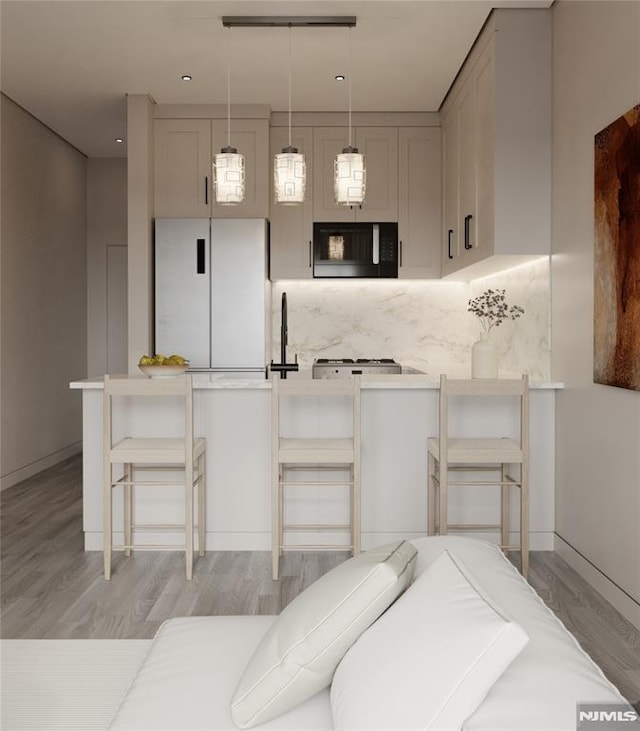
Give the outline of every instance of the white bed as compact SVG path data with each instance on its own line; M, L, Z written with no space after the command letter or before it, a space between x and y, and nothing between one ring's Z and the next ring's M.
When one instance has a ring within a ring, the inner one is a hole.
M236 728L231 716L230 698L255 648L275 618L263 616L189 617L165 623L161 639L152 641L105 640L45 641L4 641L2 651L2 728L6 731L105 729L141 665L132 692L110 727L115 731L206 731ZM449 536L411 541L419 551L414 576L419 577L445 549L461 559L489 597L524 629L530 641L494 684L478 708L463 725L465 729L564 731L576 729L576 706L577 702L625 703L623 698L496 546L473 539ZM328 730L334 728L329 687L299 706L258 727L266 729ZM429 658L429 647L424 647L424 657Z

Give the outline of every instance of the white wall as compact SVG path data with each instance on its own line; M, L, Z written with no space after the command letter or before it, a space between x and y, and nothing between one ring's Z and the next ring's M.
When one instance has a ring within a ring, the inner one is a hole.
M88 376L101 376L105 373L126 373L127 367L127 160L123 158L94 159L87 160L87 265L88 287Z
M2 361L0 389L2 403L1 456L1 483L4 488L25 478L79 450L81 446L81 398L69 389L69 382L86 376L87 366L86 314L87 310L85 185L86 161L83 155L6 97L2 95L2 266L1 271L2 323L1 327Z
M552 313L552 377L566 383L557 403L557 529L559 549L631 619L640 626L640 392L593 384L594 135L640 101L640 2L580 2L557 0L553 8L554 31L553 202Z

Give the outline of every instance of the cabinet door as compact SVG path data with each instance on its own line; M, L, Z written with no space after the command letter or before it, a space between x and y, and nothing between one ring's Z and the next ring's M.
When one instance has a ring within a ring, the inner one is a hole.
M269 213L269 165L268 120L258 119L231 119L231 145L245 156L245 197L243 203L232 205L220 205L215 202L215 195L212 196L212 217L217 218L235 218L246 217L267 218ZM213 120L211 145L214 155L227 145L227 120Z
M475 104L475 84L472 78L463 88L458 99L459 133L459 227L460 252L462 257L475 246L477 240L476 233L477 217L476 194L477 187L476 174L476 134L474 108Z
M459 248L460 241L459 228L459 116L456 108L452 108L442 122L442 165L443 175L442 180L443 202L442 259L442 274L445 275L455 270L459 264L460 253Z
M355 212L351 207L336 205L334 195L334 159L348 144L348 129L344 127L315 127L313 133L313 220L319 222L347 222L355 220Z
M495 151L494 147L495 93L495 76L493 44L488 44L479 59L474 73L475 95L476 156L477 206L477 218L475 230L476 238L473 244L476 249L475 254L479 259L494 253L494 193L495 189L494 172Z
M187 218L206 217L210 216L211 188L211 120L195 119L159 119L154 122L155 174L155 217L180 217Z
M366 189L364 203L356 209L356 221L374 222L396 222L398 218L398 129L394 127L357 127L356 132L356 144L360 152L365 155L366 173Z
M424 279L440 277L441 267L440 237L441 233L441 166L440 128L399 128L399 195L398 200L399 214L398 218L400 245L399 277Z
M307 279L312 277L313 186L312 175L313 166L311 158L313 146L313 130L309 127L292 129L292 145L305 155L307 175L305 199L304 203L295 205L284 205L275 203L272 189L270 209L270 271L271 279ZM271 132L271 160L288 145L288 128L272 127Z

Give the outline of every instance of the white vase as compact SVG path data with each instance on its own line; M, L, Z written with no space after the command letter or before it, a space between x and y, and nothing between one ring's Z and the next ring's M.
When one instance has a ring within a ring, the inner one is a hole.
M480 339L473 344L472 349L472 378L498 378L498 352L496 347L489 339L488 332L481 332Z

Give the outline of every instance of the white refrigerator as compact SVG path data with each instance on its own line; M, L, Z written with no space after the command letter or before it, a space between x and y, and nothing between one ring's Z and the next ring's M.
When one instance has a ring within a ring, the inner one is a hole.
M263 219L156 219L154 247L155 352L167 355L178 353L189 360L191 370L212 370L265 373L270 337L270 284L268 278L268 222Z

